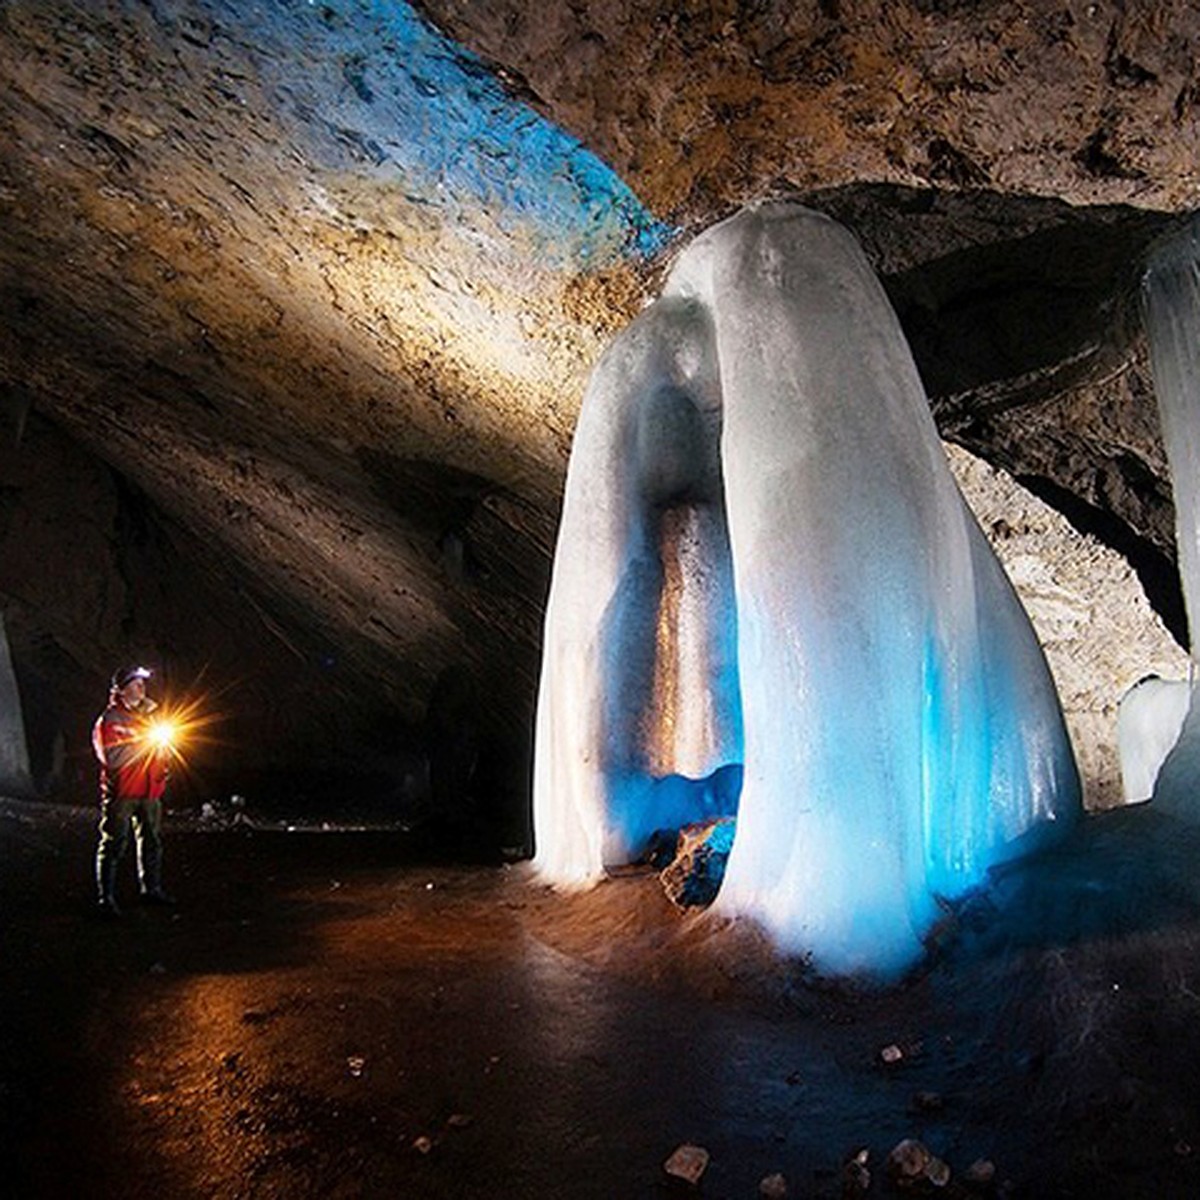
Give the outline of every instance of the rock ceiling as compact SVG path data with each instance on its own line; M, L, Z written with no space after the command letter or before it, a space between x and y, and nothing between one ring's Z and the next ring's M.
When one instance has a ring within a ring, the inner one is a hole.
M498 774L517 780L526 757L542 610L567 454L586 374L606 340L651 295L675 244L740 203L788 194L831 212L858 233L898 308L944 434L1002 467L1130 558L1162 615L1182 637L1168 484L1137 320L1138 263L1147 245L1197 204L1200 15L1187 2L1067 3L956 0L569 4L308 2L7 0L0 9L0 601L23 688L34 698L31 738L76 740L115 659L148 653L182 685L203 676L264 764L290 756L387 772L421 725L491 751Z

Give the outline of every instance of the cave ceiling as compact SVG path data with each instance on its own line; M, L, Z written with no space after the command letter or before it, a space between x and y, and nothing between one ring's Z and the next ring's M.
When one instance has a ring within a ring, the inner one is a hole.
M1200 17L1190 3L821 2L639 3L366 3L4 0L0 5L0 597L19 670L64 712L91 700L116 659L144 651L183 672L232 680L230 706L253 703L280 743L352 745L369 724L417 727L447 694L520 758L526 751L543 606L568 450L587 374L606 342L652 295L676 246L743 203L786 195L827 210L857 232L901 315L943 434L1009 471L1127 556L1181 637L1170 495L1137 316L1138 263L1147 246L1197 206Z

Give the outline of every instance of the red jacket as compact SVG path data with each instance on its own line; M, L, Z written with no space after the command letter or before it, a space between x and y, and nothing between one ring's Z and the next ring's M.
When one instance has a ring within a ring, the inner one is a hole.
M95 722L92 737L94 751L101 765L101 797L123 800L161 800L166 788L168 763L166 752L152 746L147 737L150 722L148 712L129 709L117 698Z

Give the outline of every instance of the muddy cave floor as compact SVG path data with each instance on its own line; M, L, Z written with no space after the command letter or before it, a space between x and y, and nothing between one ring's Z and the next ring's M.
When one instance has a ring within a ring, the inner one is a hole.
M87 808L0 801L0 1191L11 1197L460 1197L630 1200L678 1194L753 1199L764 1176L782 1171L791 1196L843 1196L843 1161L868 1149L871 1195L891 1194L883 1160L902 1137L918 1137L953 1170L939 1196L969 1196L963 1173L979 1157L996 1164L995 1195L1188 1198L1200 1194L1200 1109L1193 1098L1200 1065L1200 831L1144 809L1090 818L1062 849L998 877L987 893L949 919L929 968L886 992L818 986L767 953L753 931L677 914L651 874L630 872L583 896L560 897L537 885L524 865L455 865L432 855L416 833L215 831L168 817L166 866L178 909L129 908L121 922L103 923L91 911L92 814ZM712 1159L697 1189L670 1179L662 1163L684 1141L706 1147ZM879 1052L894 1045L901 1057L889 1066Z

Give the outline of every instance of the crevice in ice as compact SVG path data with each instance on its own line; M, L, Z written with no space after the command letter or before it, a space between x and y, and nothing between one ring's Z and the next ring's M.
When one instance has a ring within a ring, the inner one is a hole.
M736 615L720 456L721 404L710 316L691 300L660 301L616 341L596 367L576 432L548 604L537 720L534 801L537 868L559 885L588 884L601 876L606 865L636 860L665 829L703 817L715 802L728 807L728 769L742 761Z
M718 453L719 423L706 420L687 391L666 385L642 400L634 426L638 524L600 628L599 642L613 651L604 655L601 688L604 722L602 738L610 827L603 853L605 865L629 862L688 823L736 813L736 790L730 798L727 768L740 763L741 743L732 570Z

